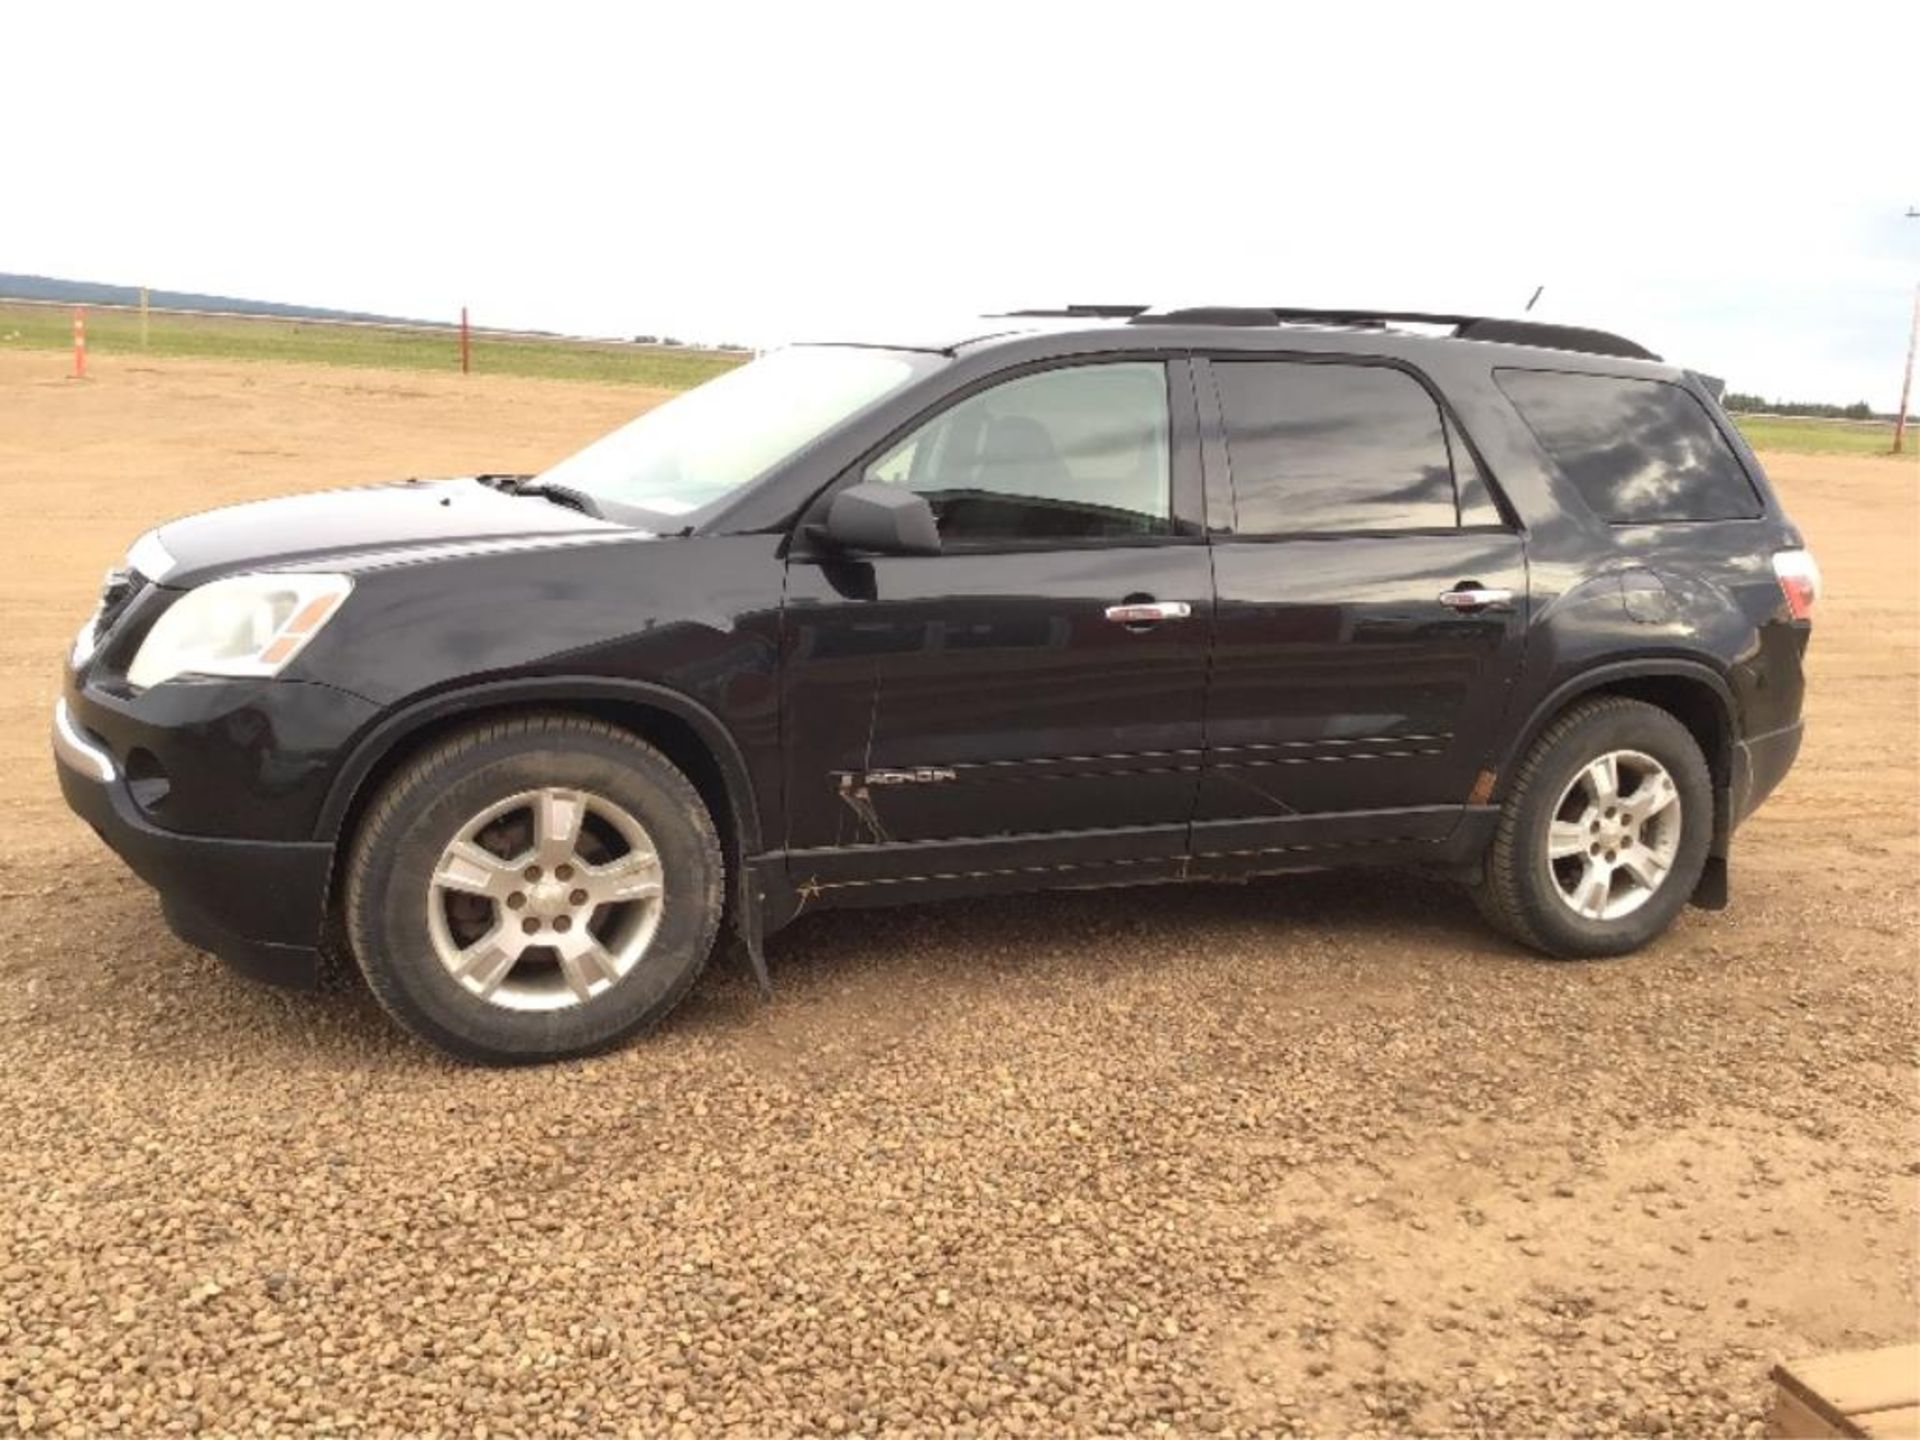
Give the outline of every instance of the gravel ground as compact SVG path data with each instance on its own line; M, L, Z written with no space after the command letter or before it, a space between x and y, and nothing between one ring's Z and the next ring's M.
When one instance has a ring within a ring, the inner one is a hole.
M634 390L196 363L101 361L86 386L52 380L47 357L0 357L0 481L23 560L0 578L0 797L12 840L0 855L0 1021L7 1039L0 1097L0 1433L815 1434L1758 1434L1770 1362L1784 1354L1906 1339L1919 1329L1915 900L1920 521L1913 466L1843 457L1769 457L1828 572L1807 753L1736 850L1733 909L1689 916L1647 954L1607 964L1544 965L1490 937L1454 890L1403 875L1319 876L808 917L771 944L778 996L763 1007L736 964L719 964L662 1033L615 1056L527 1073L462 1070L394 1033L363 992L291 997L238 980L168 936L151 895L58 806L43 738L61 651L100 571L144 522L223 499L395 473L536 464L640 404Z

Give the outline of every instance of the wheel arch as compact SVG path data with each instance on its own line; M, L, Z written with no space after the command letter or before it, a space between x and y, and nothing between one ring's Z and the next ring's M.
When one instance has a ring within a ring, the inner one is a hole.
M743 873L745 859L762 850L759 808L744 754L727 728L702 705L676 690L648 683L591 677L535 677L465 686L414 702L386 715L359 740L334 779L316 822L315 839L332 842L335 852L329 902L337 893L348 839L384 781L428 745L450 732L507 714L532 710L569 711L612 723L653 744L687 776L708 806L733 873Z
M1608 693L1639 700L1667 711L1689 729L1706 758L1717 792L1731 786L1736 735L1734 694L1723 676L1704 662L1677 657L1622 661L1596 667L1565 680L1535 706L1500 760L1492 798L1502 801L1509 792L1518 763L1542 732L1573 704Z
M1724 677L1705 662L1678 657L1660 657L1617 662L1587 670L1563 682L1538 703L1500 761L1492 797L1497 804L1506 801L1519 762L1546 727L1575 703L1603 695L1617 695L1651 704L1675 716L1693 735L1707 761L1713 784L1713 826L1706 867L1691 903L1706 909L1725 908L1729 894L1727 862L1733 827L1733 798L1737 760L1737 709L1732 689Z

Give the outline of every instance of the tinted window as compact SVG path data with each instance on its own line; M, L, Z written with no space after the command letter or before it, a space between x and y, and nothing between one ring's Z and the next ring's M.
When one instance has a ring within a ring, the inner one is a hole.
M1448 415L1446 425L1449 452L1452 460L1459 521L1462 526L1502 526L1505 520L1493 494L1491 484L1473 449L1452 417Z
M867 478L906 486L930 500L944 541L1077 540L1171 533L1168 401L1164 366L1156 362L1100 365L1048 371L1009 381L958 403L913 433L868 468Z
M1407 374L1387 367L1322 363L1214 361L1213 367L1226 427L1237 512L1236 529L1242 533L1301 533L1453 527L1456 523L1454 486L1441 414L1425 388Z
M1495 376L1549 455L1597 514L1615 523L1754 518L1761 513L1761 503L1736 456L1699 401L1685 389L1660 381L1502 369Z

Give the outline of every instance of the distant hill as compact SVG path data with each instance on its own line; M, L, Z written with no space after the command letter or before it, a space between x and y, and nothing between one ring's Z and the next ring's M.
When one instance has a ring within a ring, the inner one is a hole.
M147 297L151 310L202 310L301 319L365 321L446 328L447 321L417 321L408 318L150 288ZM139 287L38 276L0 273L0 299L38 300L64 304L138 306L140 299Z

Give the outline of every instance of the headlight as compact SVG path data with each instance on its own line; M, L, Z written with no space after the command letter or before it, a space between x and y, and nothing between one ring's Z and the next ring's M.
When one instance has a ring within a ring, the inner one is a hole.
M129 681L145 689L184 674L267 677L277 674L329 620L352 589L349 577L335 574L250 574L219 580L192 590L166 610L148 633L127 673Z

